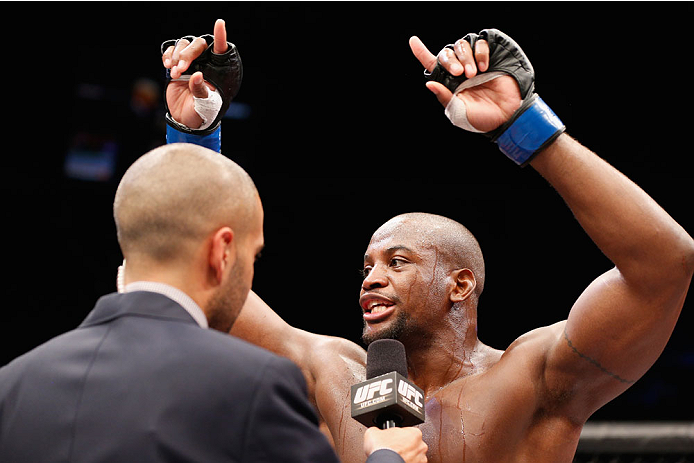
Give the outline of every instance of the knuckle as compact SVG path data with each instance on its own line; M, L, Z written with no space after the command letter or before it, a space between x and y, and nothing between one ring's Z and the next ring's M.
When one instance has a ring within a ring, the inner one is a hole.
M461 39L455 44L455 53L457 57L460 61L464 63L469 63L472 59L470 43L465 40Z
M455 42L454 47L458 50L459 50L464 53L469 47L469 43L465 40L461 38L462 39L459 39Z
M449 49L444 48L438 53L437 58L437 59L442 62L446 62L449 60L450 52L449 54Z
M476 43L475 52L477 54L479 54L488 53L489 49L488 44L485 40L480 40Z
M199 37L198 37L184 49L180 53L180 55L190 61L196 58L207 48L207 44L205 40Z
M197 49L201 49L203 50L207 48L207 43L205 39L201 37L196 37L192 43L191 42L191 47L195 47Z

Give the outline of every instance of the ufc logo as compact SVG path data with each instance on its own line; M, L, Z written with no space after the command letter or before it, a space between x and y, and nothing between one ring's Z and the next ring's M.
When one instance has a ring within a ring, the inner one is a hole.
M393 381L391 377L383 380L379 380L369 384L359 387L355 394L354 403L358 404L373 398L376 393L381 396L383 396L393 392L391 385Z
M406 382L401 380L398 385L398 390L399 394L405 397L409 400L413 402L420 407L423 407L421 400L423 397L421 393L413 388L411 385Z

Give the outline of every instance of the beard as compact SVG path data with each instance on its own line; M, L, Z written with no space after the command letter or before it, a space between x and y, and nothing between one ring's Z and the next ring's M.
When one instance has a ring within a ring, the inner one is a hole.
M366 346L375 341L381 339L390 339L399 340L409 332L408 317L404 311L400 311L395 314L395 318L389 323L387 327L377 331L373 330L367 333L367 325L365 321L362 336L362 340Z
M215 292L211 297L206 306L209 327L227 334L231 329L241 311L250 290L250 285L247 287L242 284L243 264L237 261L229 277Z

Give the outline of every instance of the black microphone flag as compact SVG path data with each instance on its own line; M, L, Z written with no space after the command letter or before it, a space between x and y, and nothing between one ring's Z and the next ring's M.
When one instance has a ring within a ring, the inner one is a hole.
M381 428L414 426L423 422L425 418L423 399L424 395L422 390L407 379L407 366L404 346L398 340L384 339L372 342L369 346L367 352L367 380L351 386L351 417L368 427L377 426Z

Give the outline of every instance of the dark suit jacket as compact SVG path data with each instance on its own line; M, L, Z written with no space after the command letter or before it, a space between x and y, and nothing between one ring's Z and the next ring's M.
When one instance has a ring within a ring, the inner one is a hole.
M316 414L307 400L305 381L299 369L288 360L226 334L200 328L184 309L166 296L150 292L104 295L80 327L47 342L0 369L0 461L5 462L287 462L338 462L326 438L318 431ZM372 455L368 462L400 461L400 457L390 451Z

